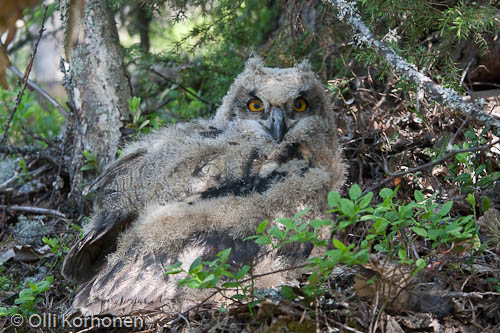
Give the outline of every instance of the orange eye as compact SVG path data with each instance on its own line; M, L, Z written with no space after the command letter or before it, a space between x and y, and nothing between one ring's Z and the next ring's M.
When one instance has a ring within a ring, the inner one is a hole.
M247 104L248 109L253 112L258 112L263 110L263 104L261 100L257 98L252 98L254 99L249 100Z
M297 98L294 103L293 105L293 109L298 112L302 112L307 110L308 106L307 102L305 99L301 98Z

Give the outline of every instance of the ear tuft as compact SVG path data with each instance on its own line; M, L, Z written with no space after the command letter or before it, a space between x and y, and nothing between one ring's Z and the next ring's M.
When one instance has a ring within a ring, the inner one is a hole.
M258 70L265 66L264 65L262 58L258 56L254 55L252 55L247 61L245 65L245 70L257 71Z
M312 71L312 67L311 64L308 59L306 59L304 60L296 66L299 71L304 72L308 72Z

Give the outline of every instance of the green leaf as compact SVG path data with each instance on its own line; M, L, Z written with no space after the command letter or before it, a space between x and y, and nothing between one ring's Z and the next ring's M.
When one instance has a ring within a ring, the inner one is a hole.
M312 220L311 222L310 220L310 225L315 229L319 228L323 226L328 226L332 224L333 223L329 220Z
M425 268L426 263L424 259L420 258L418 259L417 259L416 263L415 263L418 269L420 270L424 268Z
M289 242L294 242L304 240L305 236L304 234L295 234L291 235L288 239ZM307 241L306 239L305 241Z
M413 227L412 230L417 234L423 237L428 237L428 233L427 233L426 229L425 229L421 227Z
M236 294L232 296L231 297L231 298L237 300L241 300L245 299L245 296L241 294Z
M228 248L218 253L217 256L220 257L221 262L224 263L226 262L231 252L231 248Z
M481 208L483 212L485 212L491 207L491 203L488 197L486 196L482 196L481 199Z
M356 214L355 212L355 208L354 203L350 200L345 198L341 198L340 200L340 204L342 212L346 215L350 217L352 217Z
M22 301L22 302L35 300L35 298L33 294L32 290L28 289L24 289L19 293L19 297L18 299ZM18 304L20 303L15 303ZM17 299L16 300L17 302Z
M80 169L80 171L89 171L94 170L97 168L93 165L91 164L87 164L83 166Z
M293 218L293 220L296 220L305 215L310 211L312 207L308 206L310 207L307 207L296 214Z
M245 265L238 271L235 277L238 281L239 280L247 274L247 273L251 268L251 266L247 265Z
M469 173L465 172L455 178L455 181L466 182L471 182L471 177Z
M339 204L339 203L341 196L338 192L334 191L330 191L328 194L328 205L333 208L337 207Z
M192 263L189 269L189 274L193 275L201 271L202 270L202 266L201 261L202 259L203 258L199 257Z
M346 248L346 247L342 242L335 238L334 238L332 242L335 248L342 250L345 250Z
M413 216L413 211L412 206L408 205L409 206L404 206L400 207L400 214L401 218L406 219L407 219Z
M272 242L270 238L266 236L262 236L264 237L260 237L255 240L255 243L259 245L265 245L272 244Z
M370 257L370 256L367 250L362 250L358 252L354 257L359 263L359 264L363 265L367 263Z
M357 184L353 184L349 191L349 196L351 200L355 200L359 198L361 196L362 192L361 188Z
M347 227L353 224L354 222L350 220L345 220L347 221L343 221L339 223L339 228L340 230L344 230Z
M417 202L419 203L424 201L425 200L423 195L421 191L419 190L415 190L414 193L414 197L416 201Z
M373 197L373 192L369 192L361 198L359 205L360 208L362 209L368 206L370 203Z
M460 153L456 155L456 160L460 162L465 164L466 162L467 164L467 157L468 153Z
M407 254L405 250L403 249L399 249L398 252L398 256L399 258L404 260L407 259Z
M277 217L276 222L283 225L288 229L295 230L297 230L297 226L295 225L295 221L291 219L285 218L278 218Z
M474 210L476 205L475 197L473 193L471 193L466 197L466 201L471 205Z
M442 205L442 207L440 209L438 214L442 216L446 216L450 211L452 207L453 203L453 201L449 201Z
M201 282L203 283L207 283L215 279L215 275L212 273L210 274L204 278Z
M325 253L326 256L328 256L333 264L337 264L341 260L342 256L342 251L337 249L338 250L330 250Z
M133 96L133 98L128 100L129 109L133 115L136 111L140 104L141 100L139 97Z
M258 225L257 232L258 233L263 233L263 232L267 226L269 222L267 221L269 220L266 220L262 222Z
M173 275L183 272L183 270L181 269L174 269L166 271L163 273L166 275Z
M394 191L388 188L384 188L379 192L379 196L384 199L390 198L393 195Z
M295 298L295 294L293 290L294 289L289 286L285 285L283 285L280 290L280 294L284 297L289 299L293 299Z
M190 288L196 289L201 287L202 286L201 283L194 278L187 278L189 279L184 279L179 281L179 285L182 286L186 286Z
M240 283L236 282L226 282L222 284L222 287L225 288L236 288L240 287Z
M273 227L269 232L270 235L279 239L284 239L285 235L286 235L285 232L276 227Z

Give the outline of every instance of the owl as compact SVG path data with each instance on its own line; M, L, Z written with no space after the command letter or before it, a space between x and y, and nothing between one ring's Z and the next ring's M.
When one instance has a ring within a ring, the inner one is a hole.
M182 275L165 275L165 268L181 261L186 270L197 257L212 261L218 252L231 247L230 262L240 266L253 262L257 274L267 272L302 262L311 254L311 246L304 244L289 244L276 253L245 238L256 233L257 226L266 219L272 226L279 217L292 217L301 210L309 208L306 218L322 217L326 208L327 191L340 189L344 181L344 167L336 134L337 130L330 102L322 86L307 62L285 69L264 67L261 58L251 58L246 64L244 71L235 79L213 119L197 120L170 126L151 134L128 146L119 158L98 177L90 188L96 195L92 220L83 238L72 247L64 262L62 272L65 277L81 284L72 304L72 310L85 315L123 315L154 310L180 311L202 299L205 294L177 285ZM285 274L257 280L257 287L272 287L290 277Z

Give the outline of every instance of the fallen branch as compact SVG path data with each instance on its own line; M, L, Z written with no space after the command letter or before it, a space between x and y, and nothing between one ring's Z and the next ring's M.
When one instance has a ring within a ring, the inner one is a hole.
M381 42L376 37L363 22L354 5L354 1L336 0L324 0L339 10L337 16L342 21L346 23L352 28L354 40L360 45L364 45L366 48L375 50L378 54L382 56L395 72L413 82L426 93L429 98L448 107L453 110L457 110L464 116L471 114L476 121L484 125L490 126L493 130L496 136L500 136L500 121L482 111L482 108L478 108L472 103L465 102L462 97L455 91L435 83L430 78L419 71L416 66L406 61L394 52L395 51Z
M44 208L35 207L27 206L21 206L15 205L11 206L3 205L0 204L0 209L4 210L15 211L23 212L32 214L45 215L57 216L58 217L65 218L66 216L62 213L56 210Z

